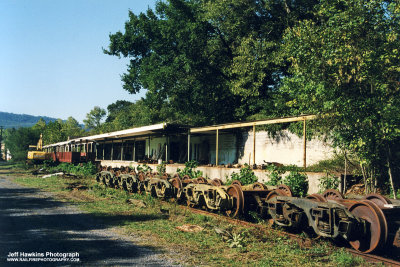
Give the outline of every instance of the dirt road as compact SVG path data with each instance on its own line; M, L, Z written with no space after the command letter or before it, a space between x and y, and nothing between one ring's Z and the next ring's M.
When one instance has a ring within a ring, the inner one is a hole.
M66 266L80 264L86 266L142 266L146 265L157 266L171 266L175 263L165 257L162 252L157 252L153 249L136 245L133 238L116 233L112 227L104 225L100 219L81 211L76 206L52 199L52 194L35 189L22 187L14 183L5 177L0 177L0 266L20 266L21 262L17 263L9 261L11 259L26 260L26 258L55 258L59 259L66 255L69 261L48 262L49 265ZM58 253L79 253L79 256L70 254L55 254ZM22 262L23 265L31 265L32 262ZM29 257L21 253L33 253ZM79 263L70 262L79 259ZM45 264L41 261L37 265ZM46 253L53 253L46 256Z

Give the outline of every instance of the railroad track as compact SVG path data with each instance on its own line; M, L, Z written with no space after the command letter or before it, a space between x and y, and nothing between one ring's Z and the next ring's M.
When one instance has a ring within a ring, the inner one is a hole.
M314 243L314 239L302 237L298 235L286 232L279 231L274 229L266 229L264 226L246 221L242 220L236 219L231 218L214 213L189 207L182 205L183 209L189 210L194 213L214 217L219 219L224 220L232 224L237 225L248 227L252 227L257 229L263 232L270 232L272 231L280 235L289 237L292 240L294 240L300 244L298 245L304 246L306 243L308 247ZM355 256L361 257L369 262L376 263L381 263L385 265L385 266L400 267L400 262L392 259L377 255L371 254L365 254L350 248L345 248L345 250Z
M360 252L353 249L348 248L345 250L352 254L363 258L369 262L382 263L386 266L400 266L400 262L395 260L372 254L365 254Z

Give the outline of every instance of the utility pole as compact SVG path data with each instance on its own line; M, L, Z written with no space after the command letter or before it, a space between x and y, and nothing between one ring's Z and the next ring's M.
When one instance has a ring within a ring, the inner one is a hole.
M0 126L0 162L2 159L2 148L3 132L3 126ZM5 155L5 159L6 161L6 157Z

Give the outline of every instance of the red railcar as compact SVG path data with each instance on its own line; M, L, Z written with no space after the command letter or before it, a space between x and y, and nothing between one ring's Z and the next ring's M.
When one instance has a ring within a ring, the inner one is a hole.
M86 153L82 152L54 152L53 151L52 156L53 161L63 162L72 163L90 162L94 162L95 158L95 153L89 152Z

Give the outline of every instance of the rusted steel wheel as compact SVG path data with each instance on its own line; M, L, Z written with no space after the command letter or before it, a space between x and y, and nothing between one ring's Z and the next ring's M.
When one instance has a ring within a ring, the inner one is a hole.
M182 180L183 183L188 183L192 180L191 179L189 175L184 175L181 180Z
M177 199L181 197L182 191L182 183L180 178L175 177L175 179L174 177L171 181L172 186L177 190L175 190L176 194L175 196Z
M372 193L367 195L362 199L373 201L379 208L383 208L385 204L392 204L392 202L387 198L386 197L376 193Z
M214 178L213 180L212 178L211 185L218 186L219 186L223 185L223 184L222 180L218 179L219 178Z
M199 177L196 179L199 184L207 184L207 179L206 179L203 177Z
M167 179L166 180L171 178L169 174L168 173L164 173L161 178L163 179Z
M284 193L285 191L286 196L290 197L294 196L293 195L291 188L289 186L282 184L278 186L277 189L282 190Z
M267 189L267 187L263 184L259 182L256 182L252 184L252 189L256 190L260 190Z
M327 200L340 200L344 199L344 196L338 191L334 189L327 189L323 194L322 196Z
M282 190L278 189L275 189L271 191L266 197L266 201L270 200L278 196L286 196L286 192Z
M139 172L138 175L138 177L137 177L139 181L144 181L146 178L146 176L143 172Z
M322 195L318 194L312 194L307 196L306 195L306 199L308 199L318 202L327 202L327 201Z
M234 180L232 183L232 185L237 185L242 186L241 182L237 180Z
M180 178L179 174L177 173L175 173L172 178Z
M350 244L354 249L364 253L369 253L373 251L378 248L382 247L387 241L388 229L387 222L385 217L382 211L374 202L367 200L363 200L353 204L349 207L349 211L355 216L362 219L367 220L369 228L366 234L363 234L359 236L350 236Z
M228 187L227 192L228 195L233 198L233 205L232 209L226 211L227 216L232 217L236 217L243 212L244 206L244 196L241 187L235 184Z

